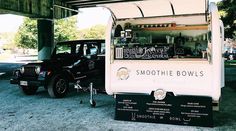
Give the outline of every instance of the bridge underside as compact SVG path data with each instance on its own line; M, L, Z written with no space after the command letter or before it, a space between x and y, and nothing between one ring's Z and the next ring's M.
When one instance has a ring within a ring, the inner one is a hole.
M37 18L53 19L54 18L58 19L68 17L77 14L78 12L77 10L80 8L95 7L98 5L110 3L126 2L137 1L141 1L139 0L0 0L0 14L3 14L8 13L30 17Z
M3 14L5 13L10 14L8 13L13 14L29 17L33 18L37 18L52 19L54 18L58 19L68 17L76 14L78 13L71 10L67 10L59 7L66 7L69 9L74 9L73 7L65 3L61 2L61 0L52 0L0 0L0 13ZM57 5L59 6L54 6Z
M54 45L54 24L53 20L55 19L59 19L69 17L78 14L78 9L80 8L95 7L98 5L111 3L126 2L137 1L141 1L139 0L0 0L0 14L14 14L29 17L38 19L38 42L39 60L49 59L51 55Z

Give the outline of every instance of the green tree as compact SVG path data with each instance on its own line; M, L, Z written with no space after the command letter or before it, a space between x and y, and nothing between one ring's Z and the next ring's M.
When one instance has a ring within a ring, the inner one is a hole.
M218 3L218 4L220 15L225 27L225 37L228 38L232 38L236 39L236 0L224 0Z
M18 47L25 48L30 48L34 49L37 48L37 21L35 20L33 20L29 18L25 18L22 25L20 26L18 31L15 37L15 42Z
M56 20L54 23L54 34L55 42L71 40L73 40L77 39L77 36L78 32L76 22L77 24L77 20L76 16L72 16L74 17L71 17L63 19Z
M90 27L92 28L80 30L79 34L79 38L86 39L105 39L105 27L106 29L105 25L96 25L94 26Z
M34 20L29 18L25 18L22 25L20 26L18 31L15 37L15 43L16 43L18 47L25 48L37 49L37 40L38 39L37 32L37 20ZM72 40L77 39L77 35L78 31L76 25L77 21L76 16L75 16L67 18L54 21L54 38L55 42L61 41Z

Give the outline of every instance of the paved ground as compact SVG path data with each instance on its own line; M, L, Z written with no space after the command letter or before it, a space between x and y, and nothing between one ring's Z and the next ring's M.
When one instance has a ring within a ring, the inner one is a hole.
M0 80L6 79L4 80L6 80L11 78L13 73L13 69L14 70L18 68L22 65L26 63L12 63L4 62L0 62Z
M180 126L164 124L142 123L136 122L132 122L118 121L114 120L114 106L115 102L113 98L110 96L103 94L96 96L97 104L97 108L91 108L88 102L89 96L87 93L81 93L71 92L68 97L61 99L53 99L49 97L46 91L42 87L36 95L32 96L26 96L22 94L18 88L14 85L10 85L8 80L0 80L0 130L15 131L13 130L37 131L41 131L43 130L48 131L63 130L76 131L80 130L99 131L121 131L144 130L148 131L153 130L164 130L162 131L171 130L186 130L190 131L201 130L236 130L236 90L229 87L224 88L222 91L222 99L220 112L214 113L215 128L208 128L188 126ZM82 99L83 103L79 104Z
M26 96L22 94L16 85L9 85L9 79L12 73L12 70L19 67L22 63L0 63L0 127L0 131L4 130L11 131L18 130L33 131L50 130L48 131L63 130L70 130L68 131L79 130L98 130L121 131L125 130L129 131L136 130L144 130L148 131L153 130L191 130L189 131L196 130L235 130L236 128L236 79L236 73L235 68L226 68L227 80L226 87L222 89L222 98L220 112L214 112L214 121L215 125L214 128L208 128L188 126L180 126L164 124L141 123L137 122L127 122L114 120L114 114L115 100L110 96L103 94L96 96L97 104L97 108L91 108L88 101L89 97L89 93L76 93L75 91L71 91L68 97L61 99L52 99L42 87L35 96ZM79 104L82 99L83 103ZM5 74L1 74L2 71Z

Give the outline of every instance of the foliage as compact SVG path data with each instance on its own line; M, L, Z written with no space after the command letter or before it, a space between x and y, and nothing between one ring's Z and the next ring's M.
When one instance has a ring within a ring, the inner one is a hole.
M81 39L105 39L105 26L103 25L95 25L88 29L84 29L79 31L79 36L77 36Z
M54 23L54 34L55 42L61 41L72 40L78 39L77 38L77 34L78 32L76 22L77 24L77 20L76 16L72 16L74 17L71 17L63 19L56 20Z
M23 23L20 27L15 37L15 43L17 43L17 46L23 48L27 48L36 49L37 47L37 38L38 40L37 31L37 20L34 20L29 18L25 18ZM72 40L77 38L77 29L76 25L77 21L76 22L76 17L72 17L68 18L57 20L54 21L54 36L55 42L61 41Z
M232 38L236 39L236 0L224 0L218 3L218 4L220 15L225 27L225 37L228 38Z
M15 37L15 43L16 43L18 47L25 48L30 48L34 49L37 48L37 21L35 20L33 20L29 18L25 18L22 25L20 26L18 31Z
M76 16L75 16L67 18L54 21L54 38L55 42L62 41L72 40L79 39L104 39L105 37L105 26L103 25L96 25L88 29L84 29L79 31L77 29L77 24L76 26L77 20ZM15 37L15 43L16 43L18 47L25 48L29 48L36 49L37 47L37 38L38 40L37 33L37 21L29 18L25 18L23 23L20 27Z
M235 68L236 66L235 67L236 63L236 60L229 60L225 61L225 66L226 68L233 67Z

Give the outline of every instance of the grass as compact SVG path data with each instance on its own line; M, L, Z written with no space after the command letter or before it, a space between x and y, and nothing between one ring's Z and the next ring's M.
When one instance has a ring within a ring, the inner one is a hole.
M235 67L236 69L236 60L232 60L228 61L225 61L225 67Z

